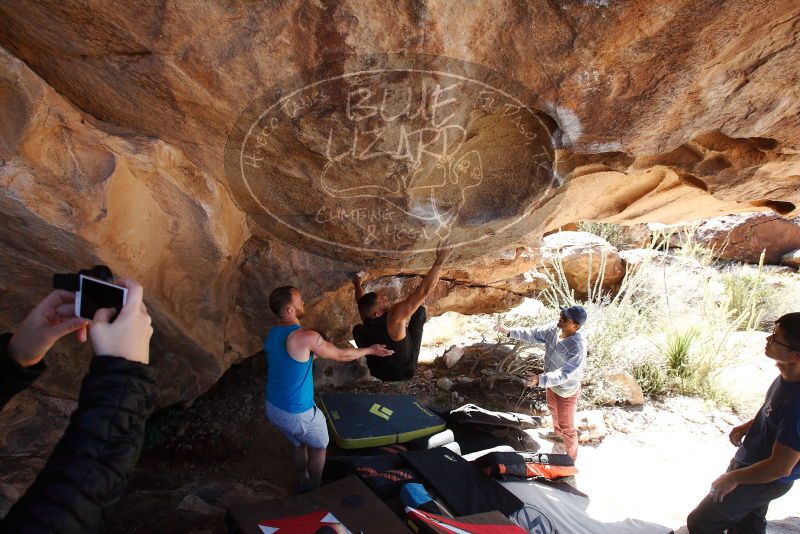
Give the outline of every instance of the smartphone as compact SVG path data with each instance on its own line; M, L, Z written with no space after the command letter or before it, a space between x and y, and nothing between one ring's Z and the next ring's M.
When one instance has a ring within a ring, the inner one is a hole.
M98 279L83 275L79 275L79 288L75 298L75 315L92 321L97 310L104 308L115 308L118 314L126 303L127 295L127 288L112 284Z

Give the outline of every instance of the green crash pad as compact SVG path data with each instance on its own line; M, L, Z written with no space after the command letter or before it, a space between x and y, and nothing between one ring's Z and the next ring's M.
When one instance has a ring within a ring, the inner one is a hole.
M443 419L423 406L411 395L397 395L358 393L356 394L325 394L320 396L320 406L325 412L330 430L337 445L346 449L352 449L381 446L409 441L445 430L446 426Z

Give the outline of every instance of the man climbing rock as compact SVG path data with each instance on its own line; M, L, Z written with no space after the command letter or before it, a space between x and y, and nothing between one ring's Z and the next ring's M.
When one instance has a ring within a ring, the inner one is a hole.
M394 352L376 344L366 348L352 348L341 349L323 339L319 333L301 328L300 321L304 314L304 304L299 290L291 285L274 289L269 298L270 308L281 321L269 330L264 346L268 370L266 390L266 415L268 420L280 430L293 445L292 459L300 481L299 491L305 491L319 487L325 461L328 436L325 417L315 405L312 363L315 357L345 362L371 355L378 357L390 356Z
M531 328L509 329L501 325L496 325L495 330L515 339L533 343L541 343L545 344L544 371L541 375L534 375L527 380L526 386L546 388L547 404L553 419L555 437L563 440L567 453L575 460L578 452L577 430L574 423L577 401L580 395L581 379L587 353L586 341L580 330L587 320L587 313L582 306L561 307L561 313L557 323Z
M443 265L451 253L451 249L444 243L440 243L437 249L434 264L417 288L401 301L390 305L387 295L374 292L364 293L361 276L357 273L353 279L358 310L363 324L357 325L353 328L353 336L357 346L364 347L378 343L386 346L394 351L394 355L389 358L367 357L367 364L373 376L385 381L410 380L414 375L419 355L426 313L423 303L438 283Z
M778 319L772 335L767 338L764 354L775 361L780 373L768 390L765 401L754 418L732 429L729 436L731 443L738 448L726 472L712 483L710 492L688 516L687 527L691 534L720 534L724 531L742 533L766 533L766 514L771 501L787 493L800 475L800 313L785 314Z

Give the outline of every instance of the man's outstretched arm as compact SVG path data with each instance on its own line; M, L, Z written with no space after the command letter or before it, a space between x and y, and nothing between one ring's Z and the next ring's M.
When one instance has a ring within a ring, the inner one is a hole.
M404 299L396 303L390 308L388 320L391 323L403 323L409 320L412 316L434 289L440 278L443 265L452 252L446 243L440 243L437 248L436 259L431 269L425 276L419 286L415 289Z
M374 345L364 348L356 348L352 347L340 348L325 340L319 333L310 330L303 333L301 342L303 346L321 358L342 362L347 362L361 358L370 355L385 357L394 354L393 350L386 349L384 345Z

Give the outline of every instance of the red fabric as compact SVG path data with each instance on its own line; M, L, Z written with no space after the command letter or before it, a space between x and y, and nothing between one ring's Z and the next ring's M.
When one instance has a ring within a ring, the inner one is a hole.
M327 525L333 525L340 524L338 521L334 522L323 521L330 513L324 510L309 513L304 515L270 520L265 520L258 522L259 526L267 527L270 529L277 529L275 534L313 534L320 528Z
M459 534L527 534L527 532L519 526L511 524L478 524L466 523L439 515L433 514L410 508L406 508L407 517L414 523L419 522L428 527L435 532Z
M567 452L573 459L577 459L578 449L578 443L577 430L574 423L575 417L577 400L580 394L580 386L577 391L572 396L566 397L562 397L554 392L549 387L546 391L547 404L553 418L554 430L555 434L562 437Z

